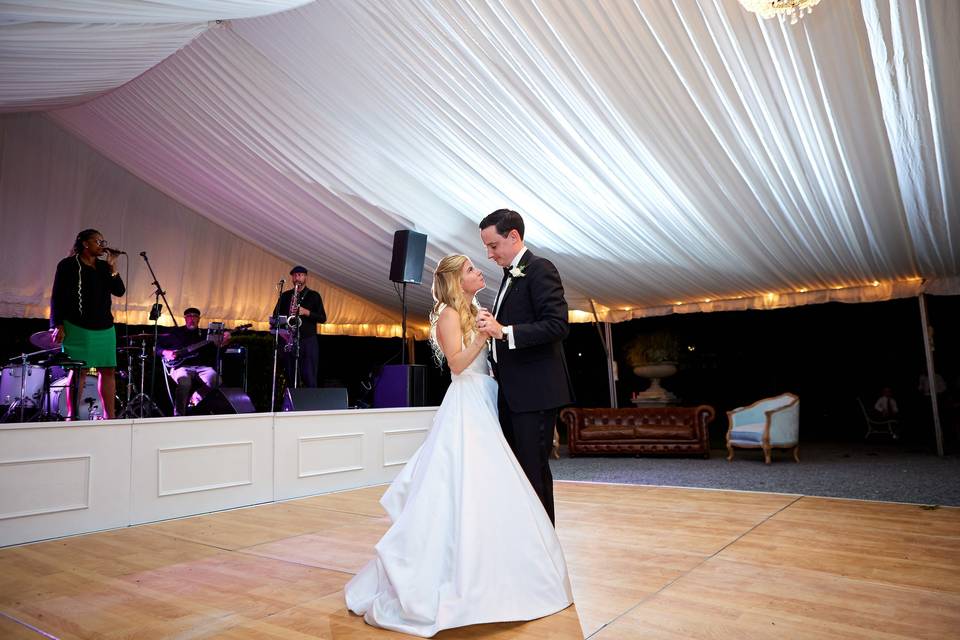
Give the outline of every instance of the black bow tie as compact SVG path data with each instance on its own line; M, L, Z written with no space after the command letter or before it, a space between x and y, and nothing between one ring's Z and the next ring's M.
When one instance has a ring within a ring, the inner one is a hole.
M503 270L505 279L506 277L510 277L511 274L510 274L512 267L507 267L503 268Z

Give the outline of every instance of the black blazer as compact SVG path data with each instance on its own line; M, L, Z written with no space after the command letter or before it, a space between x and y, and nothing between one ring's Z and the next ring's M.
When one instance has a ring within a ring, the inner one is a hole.
M120 276L113 277L109 264L101 260L96 260L93 267L89 267L74 255L61 260L57 265L51 298L50 325L51 329L68 321L80 327L92 330L99 330L111 328L114 323L111 309L113 296L119 297L125 295L125 286Z
M523 269L523 277L514 278L496 311L497 320L504 326L513 326L515 349L510 350L507 339L497 340L497 361L493 367L504 398L511 412L527 412L558 408L573 403L573 394L563 348L563 341L569 333L568 309L559 272L549 260L535 256L528 249L517 264Z
M300 316L302 320L300 331L301 338L316 335L318 324L326 323L326 315L320 293L305 287L300 295L300 306L309 309L310 316ZM293 288L282 293L272 315L288 315L290 306Z

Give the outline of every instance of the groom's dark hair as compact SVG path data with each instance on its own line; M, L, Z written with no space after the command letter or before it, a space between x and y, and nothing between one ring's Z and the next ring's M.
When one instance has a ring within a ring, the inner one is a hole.
M524 222L520 214L512 210L506 209L499 209L486 216L478 225L481 230L494 225L498 234L505 237L512 230L516 229L522 241L525 228Z

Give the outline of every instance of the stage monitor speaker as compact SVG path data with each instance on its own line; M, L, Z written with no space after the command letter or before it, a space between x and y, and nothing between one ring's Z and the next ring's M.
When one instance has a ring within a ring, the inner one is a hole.
M253 413L257 411L248 395L241 388L221 387L210 392L194 407L188 411L188 415L219 415Z
M426 398L426 365L410 365L385 365L374 389L374 408L380 408L425 406Z
M421 284L426 247L427 235L409 230L400 230L395 232L390 273L390 280L399 283L405 283Z
M282 411L336 410L348 408L348 394L346 388L337 387L329 388L311 388L287 389L284 396Z

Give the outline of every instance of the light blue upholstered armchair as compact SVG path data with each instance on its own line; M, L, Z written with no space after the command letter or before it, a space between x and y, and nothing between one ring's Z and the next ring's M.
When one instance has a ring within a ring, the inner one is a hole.
M771 449L776 448L793 449L794 459L799 463L799 397L791 393L785 393L774 397L762 399L748 406L728 411L729 425L727 436L728 461L732 461L734 454L733 447L750 448L759 448L763 450L766 465L771 463Z

